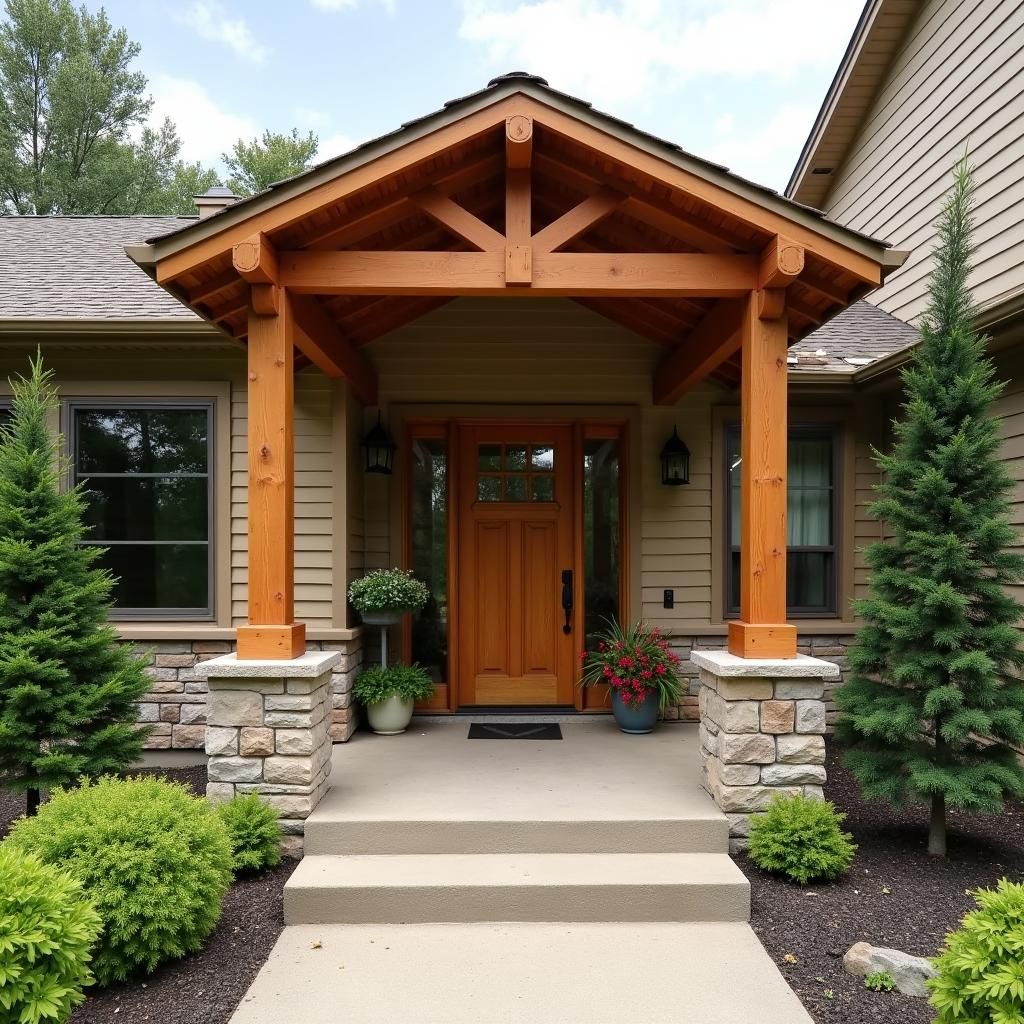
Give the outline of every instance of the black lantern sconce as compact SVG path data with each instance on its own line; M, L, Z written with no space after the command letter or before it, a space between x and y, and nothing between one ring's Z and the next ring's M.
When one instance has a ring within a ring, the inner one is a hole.
M668 486L676 486L689 484L689 470L690 452L684 442L679 438L675 425L672 436L663 445L660 456L661 462L662 484Z
M391 475L393 458L396 447L382 424L379 411L377 424L365 435L362 445L365 456L365 472L386 475Z

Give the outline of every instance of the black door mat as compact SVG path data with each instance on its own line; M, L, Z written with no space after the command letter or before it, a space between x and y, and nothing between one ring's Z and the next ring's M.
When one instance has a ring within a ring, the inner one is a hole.
M468 734L468 739L494 739L559 740L563 739L559 723L531 723L471 723Z

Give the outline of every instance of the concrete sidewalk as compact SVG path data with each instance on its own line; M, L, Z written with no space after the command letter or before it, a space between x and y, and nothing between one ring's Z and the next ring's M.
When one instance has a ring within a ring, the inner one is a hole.
M267 962L232 1018L231 1024L590 1024L809 1024L811 1019L747 924L734 923L523 923L515 924L305 925L286 927Z

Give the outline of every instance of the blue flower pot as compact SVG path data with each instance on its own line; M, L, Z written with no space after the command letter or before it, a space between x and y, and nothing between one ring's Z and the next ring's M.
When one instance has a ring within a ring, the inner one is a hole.
M613 689L611 694L613 715L621 731L628 734L646 734L652 732L657 722L659 707L657 690L649 689L643 702L639 707L630 707L622 699L618 690Z

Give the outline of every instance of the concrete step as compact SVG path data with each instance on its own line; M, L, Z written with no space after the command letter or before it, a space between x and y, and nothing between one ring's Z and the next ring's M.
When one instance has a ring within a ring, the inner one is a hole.
M695 921L742 922L749 919L750 893L748 881L727 855L700 853L599 853L569 854L529 853L521 854L451 854L304 856L283 892L286 924L560 921L584 922Z

